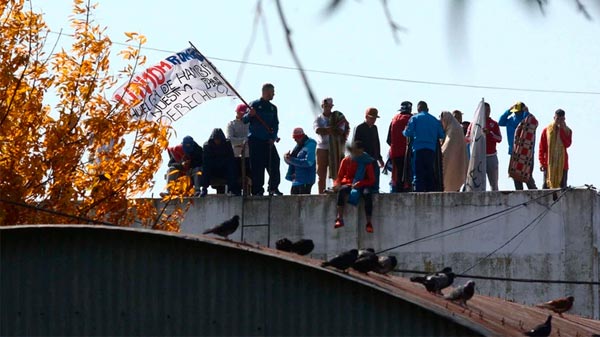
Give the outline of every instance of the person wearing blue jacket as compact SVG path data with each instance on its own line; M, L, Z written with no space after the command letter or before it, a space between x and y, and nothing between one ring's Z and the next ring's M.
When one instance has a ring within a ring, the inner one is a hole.
M417 106L418 113L410 119L403 133L404 136L411 139L413 155L413 184L415 192L426 192L435 191L435 172L434 168L436 152L439 145L439 141L445 138L445 134L439 120L433 116L429 114L427 103L421 100Z
M306 136L302 128L295 128L293 132L293 138L296 142L296 146L291 153L289 152L284 156L284 160L289 166L286 176L286 179L292 182L291 195L306 194L311 194L311 190L316 180L316 141Z
M249 124L249 131L248 140L252 180L252 195L257 196L262 196L264 192L264 186L265 170L269 173L268 190L269 195L282 195L278 188L280 183L280 158L275 147L275 143L279 140L278 136L279 124L277 107L270 102L275 96L274 86L269 83L263 85L261 98L250 103L250 110L243 116L242 120L245 124Z
M514 145L514 140L516 129L523 120L530 115L528 107L522 102L518 102L505 111L498 121L498 125L506 128L508 144L508 152L509 156L512 156ZM528 189L538 189L532 174L530 178L526 183ZM523 190L523 182L514 180L515 190ZM532 153L531 169L533 172L533 163L534 153ZM532 147L533 152L535 148L535 136L534 138L534 143Z

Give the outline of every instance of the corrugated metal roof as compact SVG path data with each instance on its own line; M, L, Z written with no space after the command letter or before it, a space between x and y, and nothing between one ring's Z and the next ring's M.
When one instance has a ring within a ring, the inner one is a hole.
M441 336L462 335L521 335L522 331L543 321L547 313L542 310L483 296L476 296L470 303L469 311L427 293L419 286L399 277L361 274L351 271L345 274L319 267L320 261L260 247L210 238L143 230L94 226L24 226L0 228L0 275L2 300L0 306L0 335L38 335L43 334L78 335L413 335ZM554 316L554 336L587 336L600 330L600 322L565 314L565 319Z
M259 336L288 335L381 335L448 336L481 335L486 330L476 326L469 327L468 321L441 316L432 311L386 293L384 289L319 267L291 256L281 256L270 250L202 237L189 237L161 232L94 226L29 226L0 228L0 296L0 335L255 335Z

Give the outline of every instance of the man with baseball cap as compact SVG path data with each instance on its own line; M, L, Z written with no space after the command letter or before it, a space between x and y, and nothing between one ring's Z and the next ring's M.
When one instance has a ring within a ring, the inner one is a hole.
M365 122L359 125L355 129L352 142L361 141L364 151L374 159L373 164L373 168L375 172L375 183L372 188L373 193L379 193L379 181L380 171L379 169L384 167L384 163L381 154L380 141L377 126L375 125L376 121L379 117L377 108L370 107L365 110Z
M387 144L390 145L390 158L392 162L392 191L396 193L403 192L409 192L411 189L410 182L404 181L403 176L405 159L407 148L407 138L402 134L412 116L412 103L408 101L403 101L399 110L399 113L394 116L390 124L387 137Z
M298 127L293 130L292 136L296 144L296 145L292 152L285 153L284 160L289 166L285 179L292 182L291 195L305 194L311 194L312 187L315 182L316 170L316 149L317 145L316 141L308 137L302 128Z
M322 114L317 117L313 124L314 129L317 135L316 139L317 143L316 157L318 181L318 191L320 195L325 192L328 172L330 178L336 180L340 162L344 157L344 148L350 129L349 124L344 116L340 111L332 110L334 105L332 97L327 97L322 100Z

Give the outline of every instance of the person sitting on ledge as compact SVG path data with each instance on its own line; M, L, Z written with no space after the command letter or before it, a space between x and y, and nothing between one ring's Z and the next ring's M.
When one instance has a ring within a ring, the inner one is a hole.
M349 203L356 206L359 201L361 195L365 202L365 210L367 223L366 230L369 233L373 233L374 229L371 221L373 209L372 193L371 189L375 183L375 176L374 169L372 164L374 159L365 152L363 143L360 141L355 141L349 149L351 154L342 160L334 187L334 191L338 192L337 205L337 216L334 228L340 228L344 226L343 216L345 203L347 198Z
M208 192L208 186L214 183L213 179L218 178L225 178L228 194L240 195L240 187L235 181L235 176L234 155L233 148L230 141L226 139L224 132L219 128L215 128L212 132L210 137L203 147L203 162L202 191L200 195L202 197L206 196Z

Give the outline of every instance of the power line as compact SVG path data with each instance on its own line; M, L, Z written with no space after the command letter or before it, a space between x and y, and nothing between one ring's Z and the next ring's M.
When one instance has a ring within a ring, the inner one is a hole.
M555 191L552 191L522 203L511 206L507 208L487 215L467 222L457 226L417 238L383 250L376 253L378 254L383 253L392 250L406 246L433 238L445 233L454 232L450 234L455 234L461 231L453 232L455 230L477 223L481 222L485 220L505 213L510 212L515 209L526 206L530 203L544 198L555 193Z
M600 285L600 282L592 281L581 281L559 280L538 279L520 278L495 277L491 276L471 275L462 273L463 274L455 274L456 277L475 279L487 280L494 281L507 281L511 282L532 283L559 284L586 285ZM411 274L420 274L427 275L432 273L418 270L394 269L394 272L404 273Z
M563 190L561 194L552 202L548 208L543 211L524 227L508 240L503 244L484 257L480 259L475 263L471 266L461 273L466 273L473 269L481 263L509 244L530 227L535 224L539 223L552 208L553 206L557 204L560 199L571 189L567 188L567 189Z
M594 91L560 90L556 89L547 89L525 88L496 86L467 84L448 82L428 81L400 78L380 76L360 74L356 73L340 72L315 69L303 69L303 71L311 73L339 76L375 80L437 86L452 87L458 87L476 89L483 89L509 91L564 94L585 95L600 95L600 92ZM270 68L286 70L299 71L300 69L296 67L256 62L209 56L211 60L240 64ZM141 49L172 54L177 53L177 51L142 46ZM130 47L138 47L135 45L122 42L113 41L112 44ZM48 32L58 35L63 35L73 37L73 34L60 33L52 31Z

